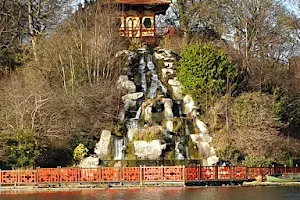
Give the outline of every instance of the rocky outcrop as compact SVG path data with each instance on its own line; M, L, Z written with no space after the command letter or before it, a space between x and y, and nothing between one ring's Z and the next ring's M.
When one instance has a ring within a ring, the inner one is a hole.
M197 117L195 121L197 127L200 132L200 133L205 134L209 133L208 132L208 130L206 124L199 119Z
M118 80L117 83L118 87L121 88L125 89L128 93L135 93L136 91L136 87L134 83L134 82L129 80L127 75L121 75Z
M121 97L121 98L123 102L127 102L127 101L129 102L134 101L142 97L143 97L144 93L142 92L138 92L136 93L128 94Z
M162 150L166 148L166 146L165 144L161 144L160 140L152 140L151 142L143 141L134 141L134 143L135 155L140 159L145 159L156 160L160 159L161 153L162 155Z
M188 115L188 114L192 114L194 112L192 111L199 108L196 105L195 107L195 103L193 99L190 95L185 95L184 99L183 97L184 109L184 113Z
M170 99L166 99L168 98L164 99L163 98L164 108L164 116L167 121L168 119L168 121L173 119L174 117L172 109L173 105L173 101Z
M127 133L128 140L131 142L133 139L135 135L139 130L138 128L133 128L135 129L129 129Z
M168 82L169 85L171 86L174 98L177 100L182 100L183 98L182 86L180 82L176 79L169 79Z
M166 78L168 74L172 75L176 72L172 69L166 68L162 68L162 77L165 78Z
M116 56L124 54L128 56L129 65L123 69L124 75L120 76L117 82L119 88L126 90L126 95L122 96L124 107L120 110L119 118L125 125L128 134L118 138L114 138L115 142L113 146L115 154L115 160L125 159L128 152L128 157L135 157L139 159L145 159L156 160L161 158L166 145L171 145L166 149L174 149L175 159L189 159L189 150L187 145L186 136L190 135L191 140L195 143L199 152L196 156L200 155L203 159L203 164L208 165L214 164L219 160L212 145L212 139L204 122L199 119L199 109L191 96L183 94L183 87L176 77L176 60L178 56L171 50L158 48L154 50L154 58L162 61L164 66L161 70L164 81L171 87L165 87L160 79L151 54L144 46L135 53L128 51L119 51ZM107 159L109 152L109 144L111 140L111 136L110 132L104 131L99 142L96 146L95 152L100 159ZM129 148L125 151L127 143ZM116 165L120 166L121 162Z
M169 120L170 121L166 121L166 130L170 132L173 132L174 128L174 126L173 121Z
M79 165L79 167L84 168L97 168L99 165L99 158L97 157L90 156L85 158L84 158Z
M109 154L109 149L111 136L111 132L107 130L103 130L101 134L101 136L100 140L96 145L94 151L98 157L102 160L106 160Z
M191 139L197 146L199 153L200 157L203 158L203 165L212 166L210 165L215 165L219 160L219 159L216 155L214 147L211 145L212 139L212 138L208 133L206 125L201 121L198 119L196 119L196 125L200 132L199 134L192 134L190 135Z

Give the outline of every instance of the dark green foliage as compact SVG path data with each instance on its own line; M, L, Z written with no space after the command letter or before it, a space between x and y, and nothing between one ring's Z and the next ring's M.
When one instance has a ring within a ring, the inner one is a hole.
M30 167L34 166L38 157L40 153L40 148L38 140L35 136L33 131L29 129L24 129L15 133L12 137L7 140L7 145L5 148L6 159L10 166L14 168Z
M215 102L215 100L224 95L225 93L230 91L230 87L233 85L234 81L238 74L237 66L232 63L223 51L217 49L210 45L198 46L200 45L190 45L185 47L181 54L180 66L179 71L178 79L182 84L186 93L191 94L200 106L207 109L210 106Z
M91 135L86 134L82 133L78 133L73 135L72 135L68 143L69 148L73 150L81 143L82 144L87 148L88 148L89 152L93 152L94 150L95 145L98 141L99 139L96 138Z

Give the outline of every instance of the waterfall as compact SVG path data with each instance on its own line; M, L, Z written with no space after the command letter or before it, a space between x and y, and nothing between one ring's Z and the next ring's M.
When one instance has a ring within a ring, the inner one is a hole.
M139 118L140 120L140 116L142 111L142 107L140 106L138 110L134 119L138 120Z
M147 91L146 73L145 72L146 65L144 55L142 55L139 61L139 64L138 71L140 75L140 83L142 88L142 92L146 93Z
M177 160L183 160L184 158L185 157L181 154L179 149L178 148L180 142L176 141L175 144L175 155Z
M177 102L178 109L178 113L181 118L182 116L182 108L181 101L177 101L176 104Z
M190 135L190 132L188 124L188 119L184 119L184 124L185 128L184 126L185 130L185 134L186 136Z
M157 95L157 90L160 88L162 92L166 97L167 93L167 90L163 85L161 81L159 80L157 72L155 66L153 62L152 54L148 54L147 59L147 67L149 70L151 74L151 83L148 91L147 96L148 97L152 99L156 97Z
M188 159L190 159L189 154L188 145L185 146L186 155L186 159L190 160Z
M125 125L127 130L133 129L138 127L138 119L132 118L130 119L129 119L125 121Z
M167 151L174 148L174 151L176 160L180 160L189 159L188 145L188 141L190 133L190 128L189 119L186 119L183 114L183 104L182 100L172 100L166 88L163 84L158 75L159 74L154 63L154 58L152 53L145 50L136 54L138 59L129 58L131 66L126 72L129 80L133 82L135 81L135 85L139 92L143 92L144 94L143 98L138 98L133 100L125 113L125 120L124 122L127 132L124 138L115 138L114 145L115 150L114 155L114 160L120 160L126 157L124 149L128 138L128 142L133 142L133 139L139 128L147 129L153 126L160 126L163 131L162 133L165 141L161 144L165 149L167 144L171 146ZM173 128L175 125L180 127L173 133ZM150 111L151 117L146 117ZM158 98L158 94L162 94L164 95ZM152 118L149 121L148 118ZM144 123L142 125L138 123ZM169 129L169 132L165 131ZM153 100L148 101L149 99ZM173 137L174 135L178 136Z
M115 150L114 160L122 160L123 158L124 141L124 138L115 138L114 142Z

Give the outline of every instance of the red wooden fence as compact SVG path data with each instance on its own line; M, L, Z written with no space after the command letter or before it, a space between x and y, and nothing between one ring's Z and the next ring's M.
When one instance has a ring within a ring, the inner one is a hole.
M11 185L15 184L20 185L26 185L44 183L57 183L80 182L95 182L99 183L104 182L113 182L117 183L124 182L172 182L211 181L221 181L228 180L226 181L241 180L253 180L260 174L264 179L266 175L277 173L300 173L300 168L296 167L282 167L260 168L253 168L234 166L215 167L197 166L192 167L178 166L160 166L148 167L142 166L140 167L102 167L89 169L81 168L39 168L35 170L0 170L0 185Z

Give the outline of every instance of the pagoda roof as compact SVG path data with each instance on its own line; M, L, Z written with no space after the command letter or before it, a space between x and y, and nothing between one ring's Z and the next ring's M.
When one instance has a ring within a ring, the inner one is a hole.
M157 4L170 4L173 2L170 0L114 0L117 2L115 3L124 4L133 4L138 5Z

